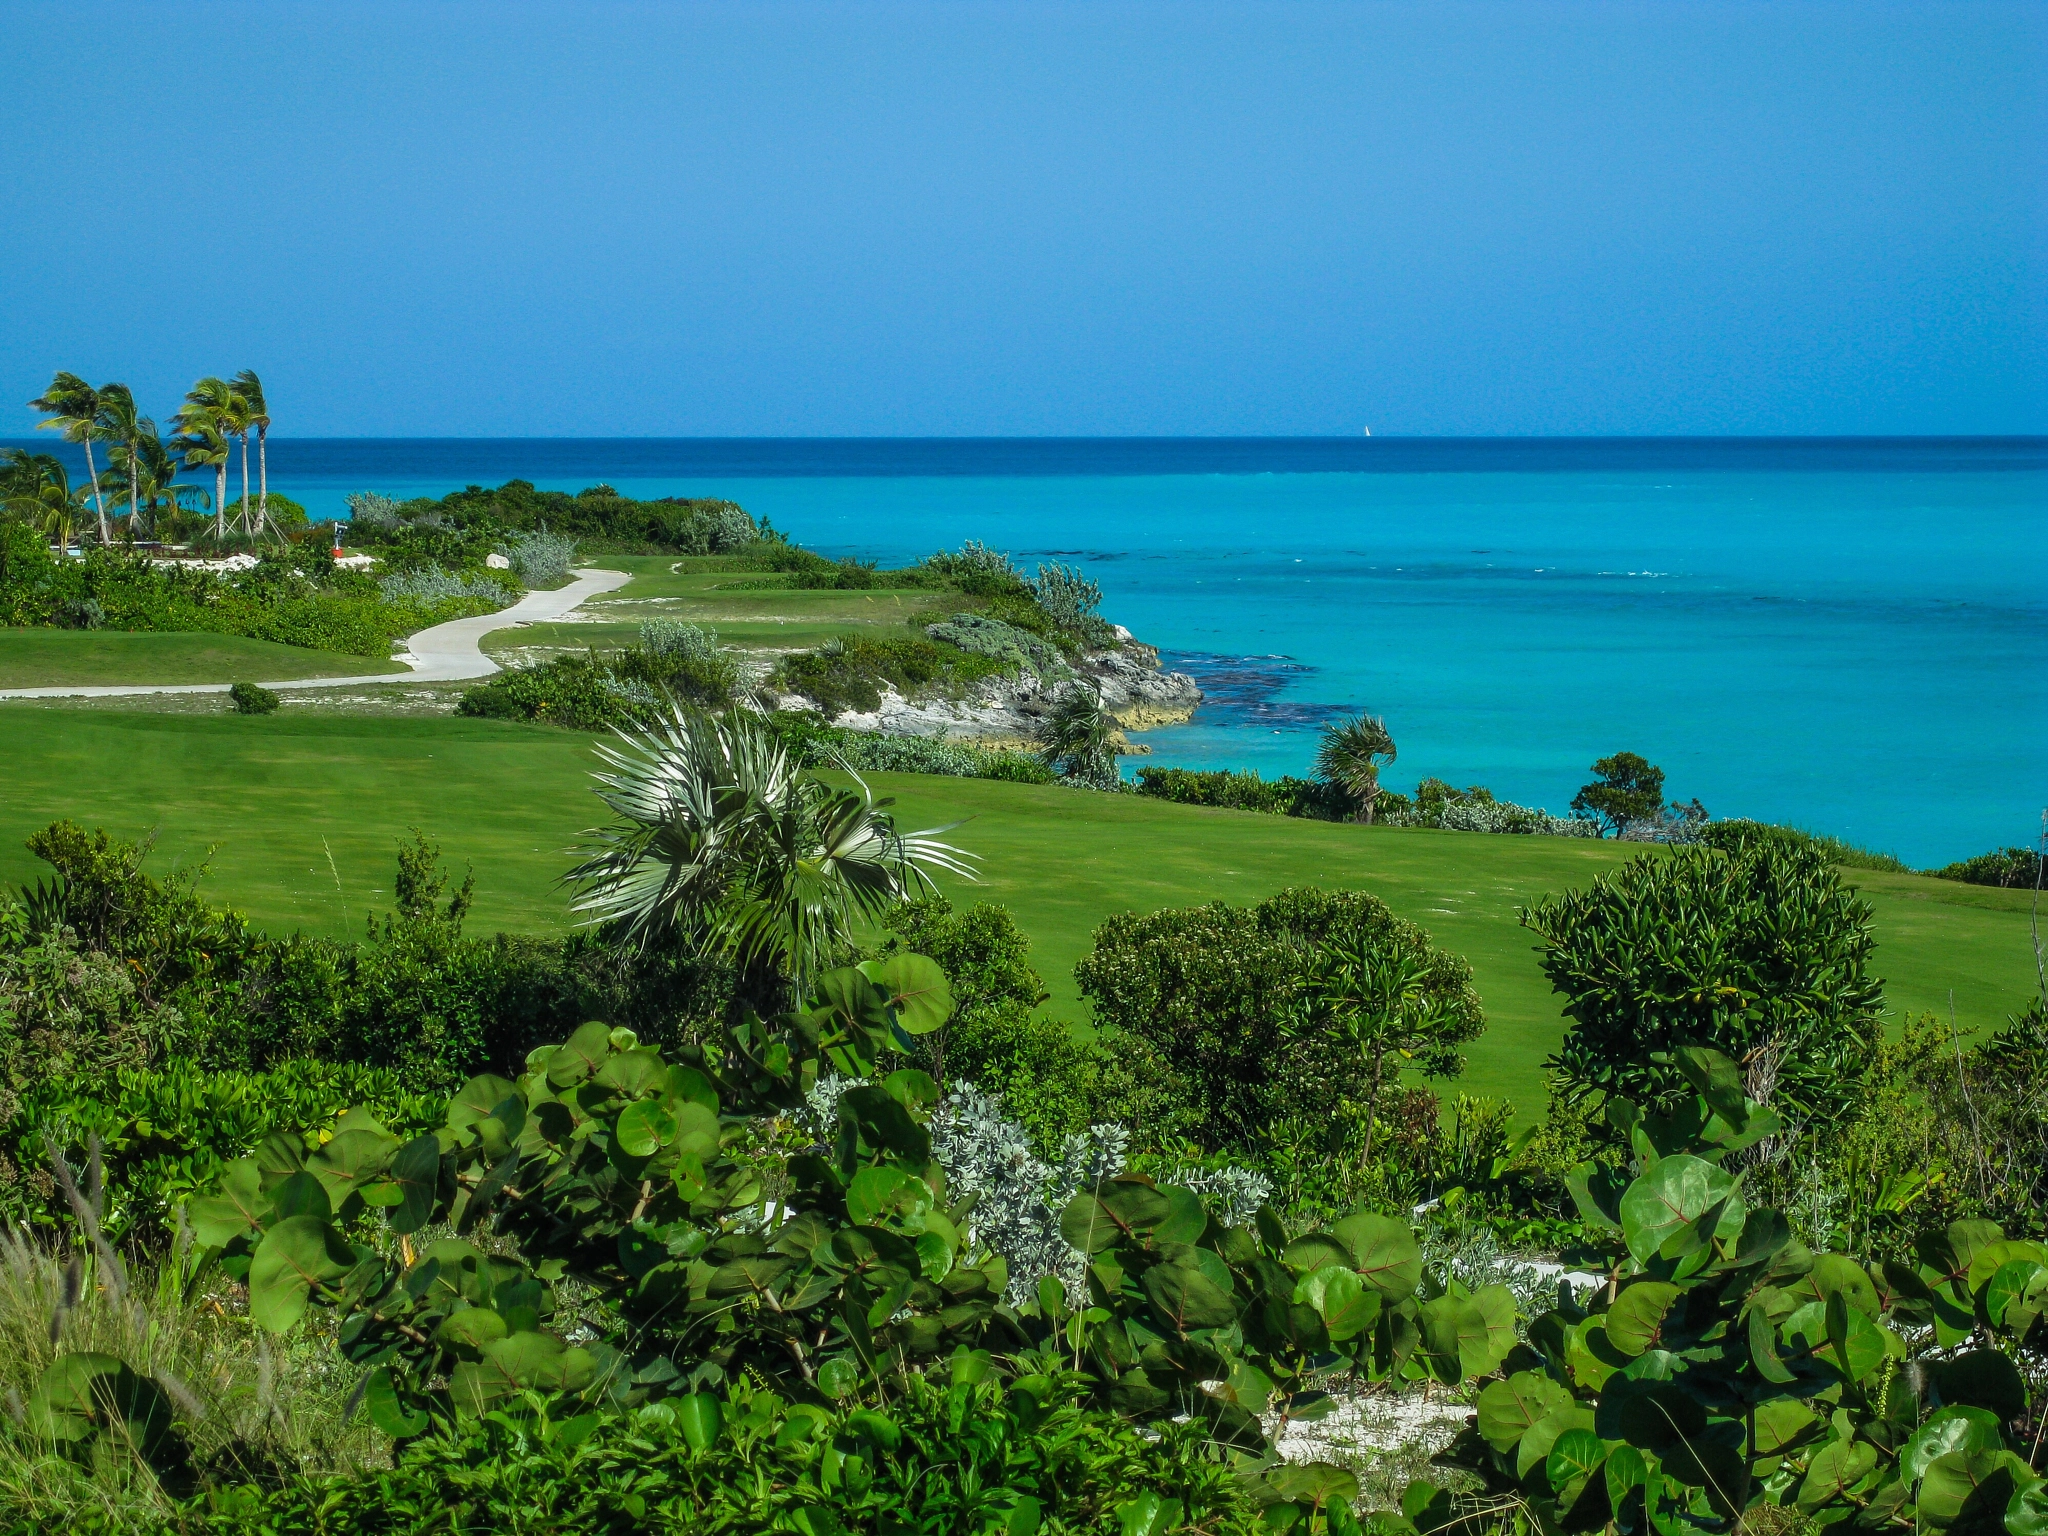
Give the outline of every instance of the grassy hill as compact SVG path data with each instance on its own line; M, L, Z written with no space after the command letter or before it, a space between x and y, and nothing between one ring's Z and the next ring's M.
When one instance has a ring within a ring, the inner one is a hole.
M54 686L199 684L406 673L405 666L389 660L339 654L249 638L208 633L88 631L0 627L0 689Z
M11 885L44 872L20 845L28 832L64 814L133 837L157 831L156 864L211 860L206 889L271 926L356 935L366 912L389 906L395 837L417 825L480 875L472 931L559 932L568 922L558 879L570 846L603 809L589 792L589 738L549 728L445 718L195 716L63 710L18 703L0 707L10 750L0 793L0 881ZM1466 1087L1534 1105L1541 1093L1534 1069L1562 1032L1558 1010L1513 913L1546 892L1586 882L1635 850L1597 842L1333 825L986 781L875 775L877 791L896 796L906 827L968 819L950 837L979 856L985 879L950 894L1008 904L1030 934L1059 1013L1079 1017L1070 971L1103 915L1220 899L1249 902L1293 883L1370 889L1472 962L1492 1027L1473 1052ZM1894 1010L1954 1012L1962 1028L1990 1026L2023 1004L2035 985L2025 895L1899 875L1852 873L1877 910L1878 965Z

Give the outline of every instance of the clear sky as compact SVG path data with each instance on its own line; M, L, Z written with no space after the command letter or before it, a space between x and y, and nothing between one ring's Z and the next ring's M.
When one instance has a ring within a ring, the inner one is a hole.
M2048 432L2048 4L1881 3L1645 4L764 3L44 4L11 0L0 115L0 435L18 435L54 367L127 382L162 416L197 374L257 368L283 435L823 435L1497 433L1981 433Z

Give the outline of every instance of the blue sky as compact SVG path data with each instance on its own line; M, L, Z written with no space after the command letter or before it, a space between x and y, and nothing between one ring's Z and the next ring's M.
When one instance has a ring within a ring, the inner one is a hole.
M1987 433L2048 431L2048 8L2037 3L1651 4L773 4L38 5L15 0L0 123L0 436L22 433L52 368L125 381L161 416L200 372L261 371L283 435L827 435L1461 433Z

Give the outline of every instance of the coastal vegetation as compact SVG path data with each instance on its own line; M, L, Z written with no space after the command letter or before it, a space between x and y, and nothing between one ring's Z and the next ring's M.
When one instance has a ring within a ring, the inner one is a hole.
M1891 1507L1945 1527L2035 1496L2031 1337L2048 1258L2024 1233L2037 1221L2048 1006L2037 999L1981 1044L1919 1022L1895 1042L1879 1027L1873 910L1815 847L1759 832L1726 847L1612 848L1604 872L1523 911L1569 1023L1546 1116L1522 1129L1482 1098L1438 1104L1488 1025L1469 962L1371 895L1314 888L1101 923L1077 977L1097 1008L1087 1031L1047 1028L1030 946L1001 907L949 908L918 871L959 875L958 850L900 825L875 792L806 774L766 726L679 710L600 776L615 819L572 872L592 927L545 942L469 938L476 891L418 834L400 844L391 910L354 942L273 936L199 898L190 870L151 876L142 849L64 822L37 831L32 850L55 873L0 906L4 1196L16 1223L0 1305L19 1400L0 1497L11 1520L123 1529L429 1529L452 1501L475 1518L565 1530L565 1519L684 1529L710 1511L746 1530L829 1510L837 1528L957 1528L963 1506L999 1529L1296 1530L1451 1529L1516 1496L1556 1510L1809 1510ZM1363 1467L1274 1459L1270 1435L1342 1395L1425 1384L1466 1393L1477 1420L1394 1509L1355 1510ZM1499 1257L1504 1242L1585 1256L1611 1283L1551 1292ZM1776 1438L1722 1436L1732 1389ZM1628 1364L1676 1343L1665 1370L1631 1377ZM233 1408L254 1367L264 1413Z
M375 569L338 568L325 529L271 541L242 573L167 571L112 545L72 558L16 519L0 589L53 635L172 629L192 611L480 611L565 578L579 543L615 541L678 590L873 608L844 630L771 654L627 597L588 636L466 691L457 720L267 719L277 696L244 678L231 695L243 719L21 711L25 794L0 809L36 861L0 914L0 1336L10 1339L0 1524L134 1530L726 1529L803 1531L1414 1533L1863 1526L2032 1536L2044 1498L2039 1446L2048 1024L2017 853L1929 882L1882 855L1665 801L1663 772L1633 752L1602 758L1566 818L1424 777L1411 797L1384 788L1393 732L1367 713L1332 723L1310 780L1149 767L1124 785L1102 658L1139 654L1077 572L968 545L896 571L801 552L728 505L541 493L518 484L420 504L354 496L347 537ZM1471 1411L1426 1478L1304 1452L1297 1432L1331 1414L1434 1394ZM1000 686L1036 701L1020 750L849 730L833 720ZM77 822L78 763L124 763L148 796Z

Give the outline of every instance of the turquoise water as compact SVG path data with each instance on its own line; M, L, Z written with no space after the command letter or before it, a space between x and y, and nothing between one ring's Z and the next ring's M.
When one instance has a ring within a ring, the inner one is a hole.
M272 443L272 484L327 515L351 488L420 495L519 476L562 490L604 479L630 495L730 496L807 546L896 562L978 537L1030 565L1053 558L1079 565L1105 589L1104 611L1199 676L1212 696L1191 725L1148 734L1156 762L1304 772L1322 720L1355 707L1385 715L1401 748L1391 787L1432 775L1562 811L1598 755L1638 750L1668 770L1667 790L1722 815L1753 815L1835 834L1928 865L2035 837L2048 795L2048 443L2021 442L963 442Z

